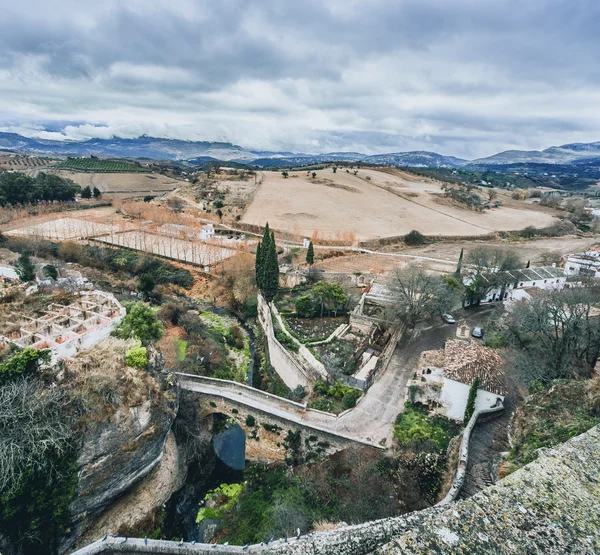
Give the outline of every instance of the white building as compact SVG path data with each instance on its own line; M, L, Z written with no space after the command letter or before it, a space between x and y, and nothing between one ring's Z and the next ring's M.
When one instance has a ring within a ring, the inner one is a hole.
M38 318L26 318L27 322L16 332L2 339L21 348L51 349L53 360L75 356L78 352L89 348L108 337L121 321L127 312L112 294L100 291L87 291L78 293L78 299L69 305L49 304L44 315Z
M566 277L565 272L560 268L552 266L547 266L543 267L534 267L522 269L481 275L484 282L489 284L489 288L485 296L481 302L506 301L510 301L515 300L520 297L520 293L516 293L517 290L532 288L544 290L561 290L565 287ZM465 279L465 284L468 285L474 278L474 276L470 276Z
M600 278L600 248L596 247L583 253L570 255L568 257L565 266L565 272L567 276L574 276L578 275L597 278Z
M475 403L476 410L495 406L499 398L503 402L505 395L503 361L495 350L485 347L476 341L448 340L443 350L422 352L416 378L408 382L407 401L420 402L427 405L436 412L454 420L463 420L470 389L476 376L480 380Z

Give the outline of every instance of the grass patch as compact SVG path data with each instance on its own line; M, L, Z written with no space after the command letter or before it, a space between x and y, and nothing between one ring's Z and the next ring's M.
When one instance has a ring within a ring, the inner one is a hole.
M186 358L188 342L183 339L175 339L176 358L179 362L183 362Z

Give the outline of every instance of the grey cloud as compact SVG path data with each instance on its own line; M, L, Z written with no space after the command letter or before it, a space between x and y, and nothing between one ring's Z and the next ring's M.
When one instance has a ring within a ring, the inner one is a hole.
M367 151L424 148L457 155L483 155L511 145L539 148L551 143L597 139L600 68L596 60L600 45L600 4L594 0L539 0L535 1L425 0L233 0L109 1L90 5L69 0L24 0L18 3L5 1L0 22L0 100L3 106L0 124L33 126L42 121L84 121L103 126L102 133L148 132L178 134L187 138L245 141L249 147L307 149L311 144L337 151L361 146ZM94 133L89 126L69 126L68 133Z

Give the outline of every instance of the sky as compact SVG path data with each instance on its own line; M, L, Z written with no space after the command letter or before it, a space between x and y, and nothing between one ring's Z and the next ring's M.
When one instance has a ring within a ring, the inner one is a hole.
M47 138L70 139L133 137L143 134L190 140L228 141L251 149L308 152L356 151L368 154L425 150L472 159L508 149L540 149L557 144L600 141L600 1L592 0L105 0L0 0L0 130Z

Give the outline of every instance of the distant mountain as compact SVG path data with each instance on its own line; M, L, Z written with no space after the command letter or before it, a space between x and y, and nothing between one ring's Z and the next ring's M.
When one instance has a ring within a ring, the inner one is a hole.
M369 156L363 159L364 162L386 165L397 165L409 167L458 168L468 163L466 160L450 156L444 156L436 153L424 151L413 151L414 152L384 154Z
M600 157L600 142L595 142L591 143L579 143L567 144L560 146L553 146L541 151L532 151L510 150L499 153L489 157L474 160L468 165L485 166L531 163L558 164L568 164L588 158L596 158Z
M218 160L254 160L256 156L242 147L224 142L205 142L189 141L143 136L131 139L123 138L100 139L96 138L83 141L62 141L28 138L12 133L0 133L0 147L41 154L76 155L93 155L138 158L146 158L158 160L182 160L208 156Z
M262 167L284 166L289 167L338 161L351 162L361 162L371 164L414 167L456 168L465 165L469 161L449 156L444 156L433 152L416 151L412 152L383 154L377 155L367 155L353 152L345 153L336 152L316 155L298 154L291 156L273 156L258 158L251 162L254 165Z
M535 173L560 171L576 175L583 169L587 175L596 174L600 165L600 142L567 144L560 146L553 146L541 151L508 150L488 157L471 161L426 151L400 152L372 155L355 152L334 152L313 154L284 151L251 150L228 142L192 141L144 136L133 138L90 139L83 141L63 141L29 138L13 133L0 133L0 148L45 155L78 156L92 155L112 157L178 161L193 166L201 166L209 162L222 161L250 164L260 167L293 167L330 162L362 162L371 164L426 168L461 168L483 170L488 169L501 172L530 171Z

